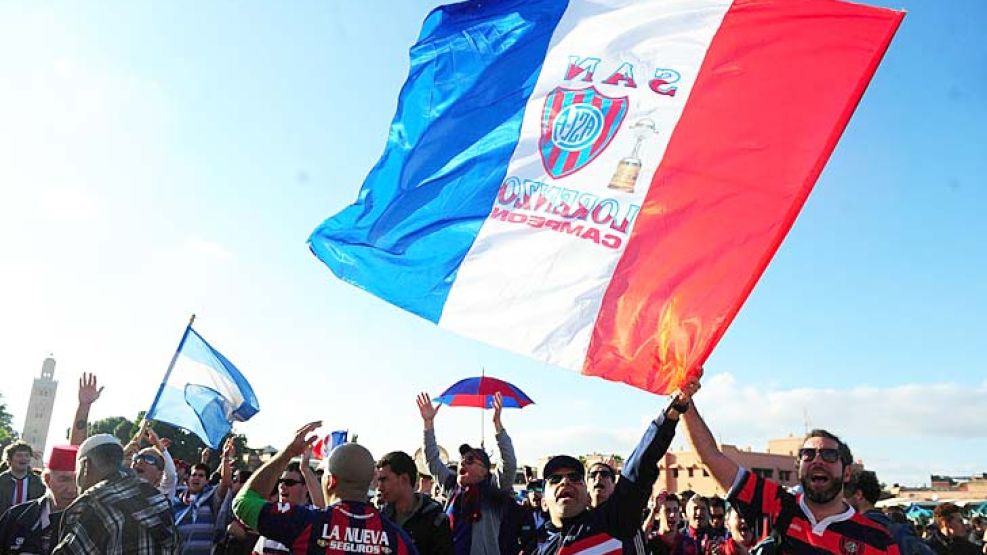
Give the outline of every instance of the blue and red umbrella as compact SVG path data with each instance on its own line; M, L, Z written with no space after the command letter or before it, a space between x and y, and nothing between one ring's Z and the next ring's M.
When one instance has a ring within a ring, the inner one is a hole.
M483 408L488 409L493 407L494 394L498 392L502 395L504 408L521 408L534 403L524 392L514 385L499 379L487 376L464 378L450 387L438 397L433 398L433 401L451 406L459 406Z

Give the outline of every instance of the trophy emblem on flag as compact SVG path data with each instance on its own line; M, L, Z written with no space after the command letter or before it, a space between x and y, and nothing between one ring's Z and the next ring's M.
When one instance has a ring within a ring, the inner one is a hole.
M636 141L631 154L620 161L608 187L625 192L632 193L639 175L642 164L638 154L643 142L653 134L657 134L656 124L650 119L644 118L635 122L629 129L634 133Z

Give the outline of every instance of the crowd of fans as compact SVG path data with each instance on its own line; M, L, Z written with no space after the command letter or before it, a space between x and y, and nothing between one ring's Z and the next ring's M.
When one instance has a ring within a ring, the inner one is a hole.
M429 474L420 472L413 457L397 450L376 458L360 443L338 445L318 466L311 459L319 421L299 427L284 449L254 471L241 466L232 437L225 442L215 462L207 449L193 466L172 459L168 442L146 422L126 446L110 434L86 435L89 408L100 396L94 375L84 375L79 388L79 405L68 445L55 447L39 477L30 467L32 448L21 441L6 447L0 480L0 553L246 554L321 553L392 555L548 555L744 555L805 554L863 555L987 555L987 522L978 516L968 520L955 504L939 504L929 526L916 526L900 512L875 509L882 490L874 472L854 469L848 445L826 430L810 431L796 457L800 485L791 490L745 469L721 453L692 400L699 382L688 383L656 416L623 466L610 459L587 465L567 454L550 457L538 477L531 476L521 493L513 489L517 463L510 436L501 421L502 398L495 396L493 415L499 463L495 466L485 448L462 444L457 465L443 463L434 433L438 408L425 393L416 399L423 425L422 445ZM688 492L654 492L659 462L681 425L705 466L727 494L725 499Z

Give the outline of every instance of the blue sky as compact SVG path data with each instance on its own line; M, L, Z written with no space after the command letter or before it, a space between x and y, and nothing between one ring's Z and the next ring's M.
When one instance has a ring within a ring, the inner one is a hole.
M82 371L95 371L107 387L93 418L146 410L190 313L198 313L197 329L241 368L256 387L263 411L241 428L255 444L282 445L298 424L321 417L328 427L356 430L374 452L417 447L420 428L413 395L422 389L436 393L460 378L487 370L522 387L538 404L504 417L524 462L551 452L627 451L664 400L622 385L582 377L449 334L337 280L308 252L304 241L315 225L353 201L363 178L379 157L407 69L407 52L432 1L271 3L210 2L0 3L0 300L0 366L6 379L0 390L20 426L31 382L49 351L56 355L61 386L49 445L66 429L74 406L74 381ZM987 295L984 284L987 225L979 212L987 203L987 47L982 39L987 3L899 1L908 15L804 210L756 289L709 361L700 404L721 441L758 448L769 438L802 432L804 421L845 434L855 452L887 482L924 483L929 474L987 472L987 436L982 409L987 393ZM444 409L437 424L440 444L477 440L480 415L471 409Z

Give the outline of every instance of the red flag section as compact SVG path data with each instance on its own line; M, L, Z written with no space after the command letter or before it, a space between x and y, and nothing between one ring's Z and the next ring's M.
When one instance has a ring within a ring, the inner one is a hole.
M728 10L703 62L698 79L653 180L633 233L606 292L582 373L622 382L657 393L673 391L689 376L695 376L743 304L792 225L844 129L904 16L902 12L828 0L739 0Z

